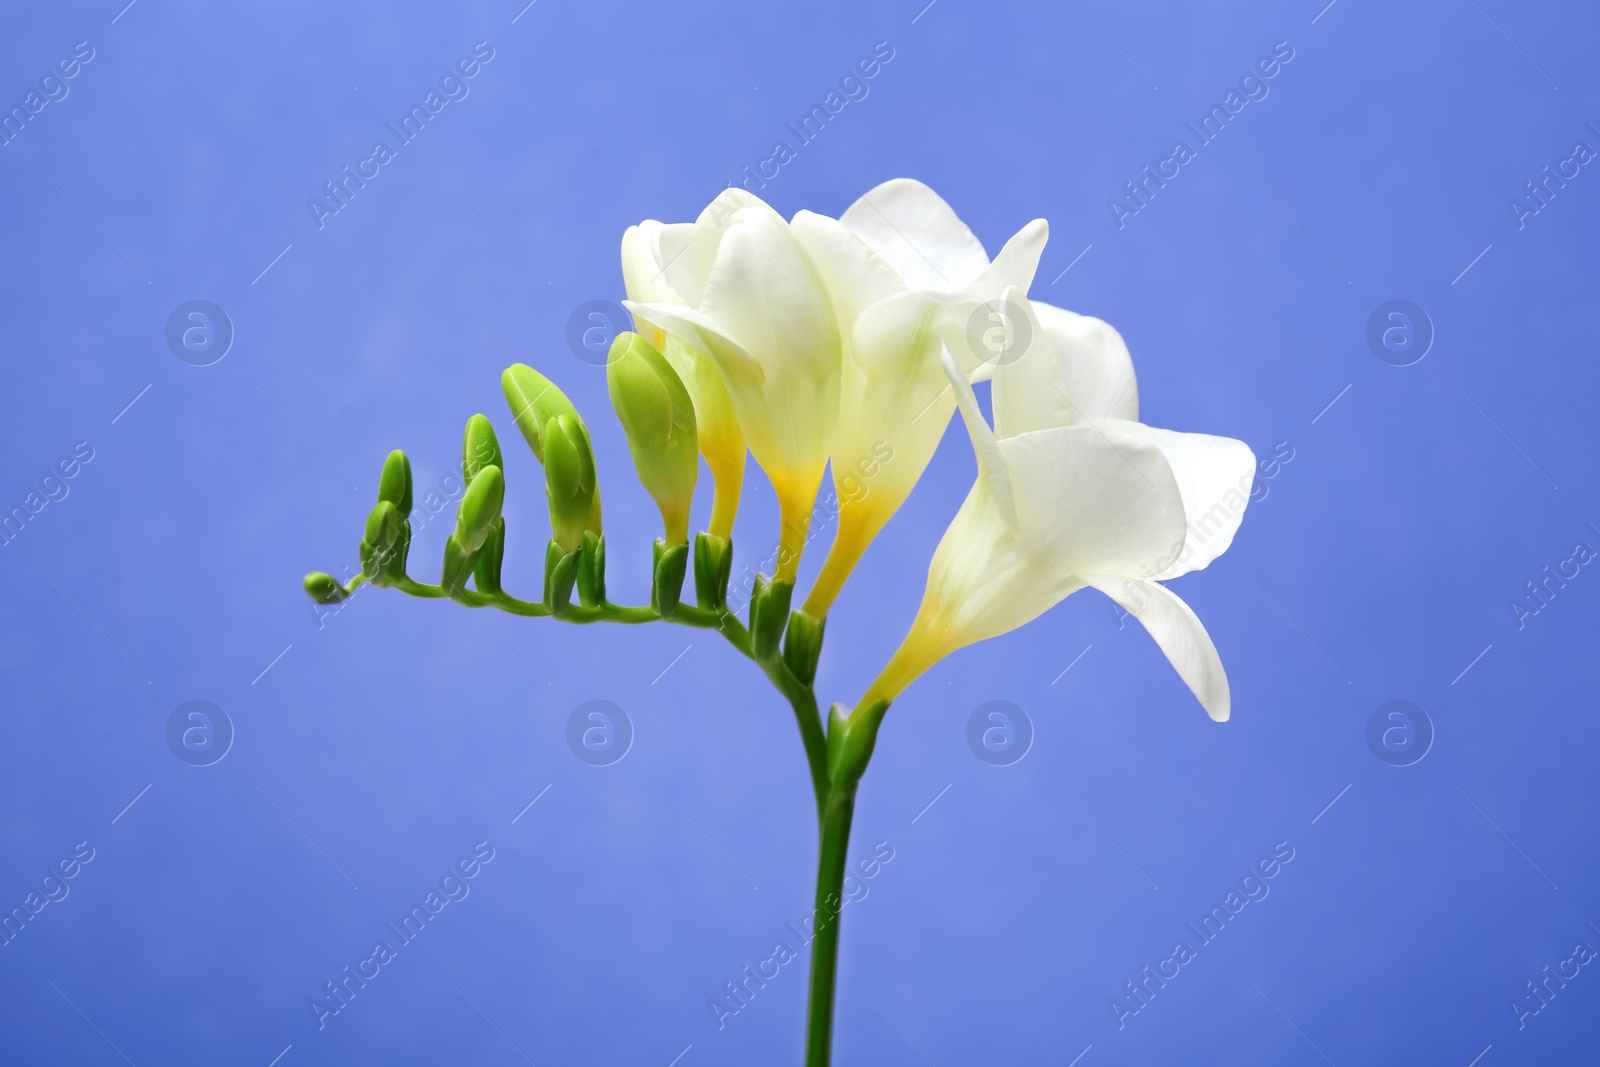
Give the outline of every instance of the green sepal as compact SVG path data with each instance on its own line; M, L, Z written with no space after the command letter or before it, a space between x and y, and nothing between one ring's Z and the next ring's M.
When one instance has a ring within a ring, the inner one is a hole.
M817 618L802 610L796 610L791 613L783 644L783 654L785 662L792 674L803 684L809 687L814 679L821 650L826 619Z
M452 534L446 541L440 584L453 601L466 604L466 581L471 576L476 562L477 554L466 549L456 535Z
M398 521L399 511L394 503L380 498L377 504L370 511L363 531L363 541L373 545L378 545L384 541L393 523Z
M467 552L475 553L482 547L491 527L499 520L504 494L504 478L498 466L486 466L479 471L468 486L458 507L455 535Z
M605 543L603 537L593 532L585 532L579 551L580 563L577 578L577 587L580 603L586 606L595 607L604 604L606 599L605 580Z
M668 545L664 539L658 539L654 542L651 605L661 617L670 617L679 605L688 564L688 544Z
M481 413L471 416L466 425L463 442L463 477L468 484L485 468L492 466L504 469L504 464L499 444L489 419Z
M410 527L395 502L381 498L369 513L360 548L363 572L370 581L379 586L393 585L404 577L410 538Z
M334 577L324 572L313 572L306 574L303 583L306 593L317 603L326 605L339 603L349 598L350 594L344 588Z
M873 752L879 727L888 704L884 701L860 709L856 714L847 715L840 704L834 704L829 713L827 737L827 760L829 780L835 788L853 787L864 774Z
M491 527L479 552L474 568L474 583L479 592L495 594L501 592L501 569L505 539L503 518L497 518Z
M725 607L727 586L731 575L732 547L729 540L716 535L702 532L695 538L694 553L694 573L697 602L702 608L719 609Z
M409 517L413 507L413 486L411 469L407 455L403 451L395 450L390 453L385 462L380 479L378 500L394 503L402 517Z
M563 552L559 544L553 540L548 545L545 579L545 603L555 617L561 617L570 606L571 597L581 563L581 551Z
M779 644L788 618L793 586L791 582L769 579L765 574L757 574L750 606L750 628L754 658L759 662L765 662L779 655Z
M553 578L557 567L564 555L560 545L553 539L547 543L546 555L543 572L543 601L548 607L552 602L551 594Z

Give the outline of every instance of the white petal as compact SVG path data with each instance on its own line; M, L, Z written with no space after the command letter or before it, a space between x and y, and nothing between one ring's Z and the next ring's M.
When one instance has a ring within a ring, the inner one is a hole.
M709 270L709 262L703 270L697 270L696 260L689 252L695 234L695 225L691 223L662 224L653 234L653 254L660 283L664 284L672 294L675 301L697 306L699 302L705 275Z
M1111 575L1081 575L1082 580L1108 595L1141 621L1178 673L1214 721L1227 721L1232 708L1229 684L1217 650L1201 622L1185 602L1164 587L1154 582Z
M929 569L928 618L920 621L931 645L946 651L1008 632L1036 619L1083 585L1082 574L1139 574L1148 561L1182 545L1184 517L1181 496L1160 449L1133 440L1114 442L1090 427L1079 426L1033 432L997 442L1015 501L1017 525L1008 527L981 477L942 539Z
M850 326L865 308L904 290L905 286L896 272L875 253L858 234L837 220L807 211L800 211L789 224L791 232L809 257L826 285L842 333L848 335Z
M702 304L705 285L713 267L722 238L740 211L749 208L761 208L777 217L768 205L742 188L731 187L724 190L704 209L693 224L677 224L662 227L657 240L657 257L662 272L682 301L694 308Z
M627 227L621 243L621 264L625 289L630 299L645 301L661 299L669 290L661 281L660 270L655 254L660 223L655 220L647 220L637 225Z
M1019 358L995 370L993 400L997 435L1003 438L1034 430L1112 419L1138 420L1137 388L1132 363L1126 344L1116 330L1101 320L1035 301L1030 303L1042 331Z
M842 370L840 416L830 447L830 462L842 507L850 508L854 536L870 539L906 500L937 449L957 403L940 362L941 340L935 327L939 305L924 293L901 293L868 307L856 320Z
M975 452L979 473L979 481L985 485L1005 524L1014 532L1018 529L1017 506L1006 464L993 433L984 419L967 376L956 364L949 352L941 352L941 362L954 391Z
M1026 358L1037 344L1044 331L1036 316L1032 304L1019 286L1008 286L994 299L983 299L971 294L941 298L945 304L941 319L941 329L946 345L973 382L990 380L1001 368Z
M993 298L1008 287L1015 286L1025 294L1032 285L1039 261L1048 238L1048 223L1043 219L1034 219L1010 239L991 263L968 287L975 294L985 298Z
M1206 567L1229 547L1242 522L1255 476L1255 456L1245 443L1236 439L1197 433L1186 433L1106 419L1099 424L1113 434L1118 430L1160 447L1176 478L1184 503L1188 527L1182 552L1151 578L1161 582Z
M879 185L857 200L839 220L860 235L874 252L898 272L908 288L950 291L964 290L990 263L980 243L945 201L924 184L908 179L895 179Z
M831 304L819 275L783 220L763 204L741 209L724 235L707 282L700 310L764 368L765 383L760 396L748 392L732 378L731 364L722 368L754 456L775 483L792 476L812 485L820 478L839 411L841 343Z
M747 381L759 389L765 378L763 367L743 345L707 314L685 305L638 302L624 299L623 305L636 320L651 324L677 339L692 351L709 356L720 369L724 377Z
M741 209L723 237L699 309L762 364L769 376L792 376L817 382L837 381L839 341L833 313L817 273L782 218L765 206Z
M1148 575L1183 547L1185 516L1180 488L1163 452L1152 443L1101 428L1081 425L1033 432L999 440L997 445L1009 473L1020 525L1018 548L1036 557L1039 573L1055 575L1093 573Z

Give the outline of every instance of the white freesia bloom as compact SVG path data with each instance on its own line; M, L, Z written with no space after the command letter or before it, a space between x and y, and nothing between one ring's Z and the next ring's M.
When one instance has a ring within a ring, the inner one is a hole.
M963 369L981 378L992 368L979 361L990 352L972 352L969 325L987 332L991 305L1026 309L1022 296L1031 283L1049 230L1044 220L1034 220L1015 235L991 263L980 242L943 199L921 182L899 178L878 186L857 200L838 220L804 211L796 214L791 228L824 278L842 343L840 416L830 446L832 475L839 504L838 528L830 553L806 602L806 611L823 616L865 549L911 492L937 447L955 407L955 396L940 366L941 345L947 343Z
M788 224L762 200L734 187L721 193L690 227L663 227L656 232L655 251L673 298L627 301L631 314L710 362L719 374L750 449L774 485L780 504L782 530L776 578L793 581L839 410L840 341L832 307L822 281Z
M994 429L985 424L965 373L944 356L978 460L979 477L935 552L923 602L907 639L860 705L890 700L934 662L958 648L1023 626L1080 588L1097 588L1138 617L1212 718L1223 722L1230 713L1229 685L1214 645L1191 609L1158 582L1205 567L1228 547L1242 519L1254 470L1254 455L1240 440L1151 428L1138 422L1136 387L1127 348L1115 330L1100 320L1035 303L1042 335L1017 362L999 367L993 378Z

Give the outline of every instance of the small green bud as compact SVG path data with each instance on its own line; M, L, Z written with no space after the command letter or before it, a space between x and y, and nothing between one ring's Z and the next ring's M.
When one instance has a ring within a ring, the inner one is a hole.
M696 536L694 555L694 571L696 592L698 604L704 608L720 609L725 606L727 587L731 572L732 554L731 544L727 539L708 533L701 533Z
M503 392L517 424L528 444L538 459L544 461L544 435L546 426L552 418L565 415L581 423L577 410L559 388L532 368L520 363L508 368L502 374Z
M341 584L332 576L323 572L309 572L304 579L304 588L314 601L320 604L336 604L348 599L349 595Z
M809 687L814 680L822 645L825 621L802 610L796 610L791 613L783 647L784 660L793 675L803 684Z
M668 545L686 544L690 509L699 467L698 438L691 396L670 364L652 344L636 333L619 333L611 348L607 368L607 381L613 407L624 428L639 479L661 510Z
M499 520L504 494L504 482L499 466L487 466L477 473L465 491L457 513L457 526L455 536L467 553L476 553L483 545L493 524Z
M403 451L395 450L388 455L382 471L378 493L379 500L385 500L394 504L403 518L409 516L413 508L412 476L408 458Z
M688 544L671 544L658 538L654 544L654 562L651 601L652 606L662 617L670 617L679 604L688 561Z
M792 582L769 579L765 574L757 574L750 607L750 627L754 657L758 662L765 663L779 654L779 643L788 620L793 586Z
M595 499L595 470L587 437L580 422L573 416L557 415L546 424L542 436L547 488L553 538L567 554L578 551L589 522Z
M463 477L469 484L480 471L489 466L500 467L503 473L504 465L500 448L492 426L488 418L481 414L476 414L467 421L463 444Z

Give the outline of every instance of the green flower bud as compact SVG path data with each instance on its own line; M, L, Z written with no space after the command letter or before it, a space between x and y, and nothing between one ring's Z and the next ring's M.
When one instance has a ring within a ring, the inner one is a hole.
M402 518L408 517L413 509L412 476L408 458L403 451L395 450L388 455L383 468L378 493L378 500L394 503Z
M336 604L348 599L349 595L338 581L332 576L323 572L309 572L304 579L304 588L314 601L320 604Z
M594 475L594 459L586 427L576 409L562 392L547 379L525 364L516 364L504 371L502 377L503 390L520 430L537 458L544 464L547 437L551 422L558 417L567 417L575 426L589 467L590 503L584 529L597 535L602 533L601 502Z
M659 351L639 334L625 332L618 335L611 348L607 368L607 380L613 407L624 429L640 481L655 500L662 515L668 545L687 544L690 505L699 469L698 440L692 399L679 377Z
M528 444L538 459L544 461L544 444L543 437L547 423L554 417L565 415L581 423L577 410L559 388L526 364L515 364L502 373L503 392L517 424Z
M476 414L467 421L463 444L463 477L469 484L480 471L489 466L500 467L503 473L504 465L497 439L489 419L481 414Z
M500 468L496 466L487 466L477 473L464 493L457 515L456 538L467 553L476 553L483 545L492 527L500 518L504 492L504 483Z
M595 503L595 470L587 437L580 422L573 416L557 415L546 424L542 436L547 488L553 538L567 555L580 549Z

